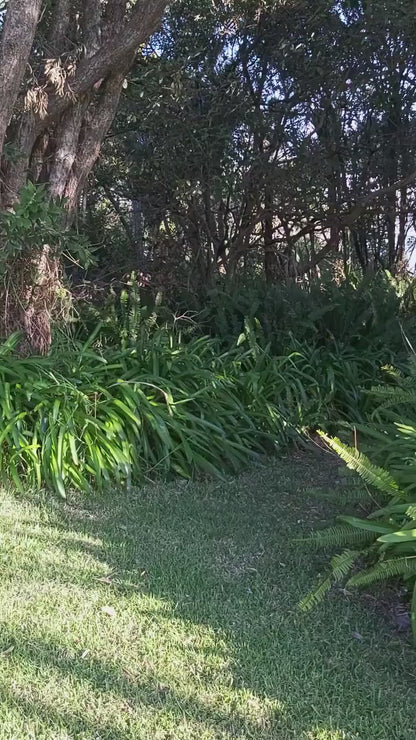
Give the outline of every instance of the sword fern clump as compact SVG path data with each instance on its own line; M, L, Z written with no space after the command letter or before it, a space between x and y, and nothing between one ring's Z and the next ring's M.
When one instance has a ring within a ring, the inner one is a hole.
M412 629L416 641L416 399L410 377L414 380L415 370L413 365L405 379L398 373L394 375L395 386L377 387L371 394L377 405L371 416L371 424L358 426L366 447L373 451L374 462L366 455L321 432L321 437L338 454L348 467L356 472L371 496L368 500L376 503L376 508L363 517L338 516L339 525L310 535L307 541L316 546L347 548L331 559L328 575L301 601L301 609L310 610L328 593L333 584L344 582L347 587L365 587L390 579L401 578L412 593L411 614Z

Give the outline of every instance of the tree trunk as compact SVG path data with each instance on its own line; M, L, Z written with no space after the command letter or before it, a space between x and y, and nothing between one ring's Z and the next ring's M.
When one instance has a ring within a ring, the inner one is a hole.
M144 226L143 216L142 199L140 195L132 200L131 205L131 226L136 253L138 272L146 272L146 264L144 245L144 236L143 232Z
M2 159L1 176L0 209L11 209L27 180L47 183L51 199L64 199L67 211L65 227L71 224L88 177L99 155L102 142L114 118L125 79L140 47L156 29L168 4L167 0L136 0L133 6L125 0L107 0L104 13L102 0L84 0L80 17L77 12L77 4L68 0L56 0L47 29L40 25L41 0L9 0L0 45L0 153L6 139L15 156ZM33 271L33 256L29 260L34 284L25 286L18 301L25 309L13 328L23 327L31 347L46 352L50 339L50 322L53 306L42 303L41 320L36 314L39 301L32 300L51 273L59 275L59 264L51 268L49 252L37 256L38 263ZM24 102L21 96L27 61L31 64L35 81Z
M31 50L40 12L42 0L9 0L0 44L0 99L1 103L0 114L0 153L2 153L6 133L20 89Z
M278 265L275 247L273 240L274 231L273 224L273 197L269 186L266 187L265 202L265 214L263 224L264 246L264 267L266 283L269 284L273 284L277 277Z

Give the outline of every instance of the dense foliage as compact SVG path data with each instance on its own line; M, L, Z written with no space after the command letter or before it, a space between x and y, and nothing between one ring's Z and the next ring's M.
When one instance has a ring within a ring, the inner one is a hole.
M245 464L317 432L362 478L371 493L368 509L340 517L340 525L313 537L319 544L352 546L331 560L331 574L304 605L312 605L336 582L358 585L401 574L413 587L415 568L415 488L416 398L415 394L416 290L412 270L416 222L416 18L411 0L200 0L152 1L100 0L84 3L55 0L25 2L0 2L0 404L0 475L21 489L47 487L64 496L70 488L84 492L137 484L154 477L236 474ZM355 447L344 444L354 429Z
M21 488L27 485L50 486L63 495L69 486L89 491L91 482L96 489L107 484L138 483L148 476L159 476L174 473L188 477L200 471L221 476L226 470L239 471L254 452L261 453L286 444L296 436L351 411L360 416L361 388L372 383L377 370L377 357L361 357L335 344L332 350L293 339L285 354L273 355L268 345L260 346L253 325L246 321L245 330L232 348L224 349L220 341L204 336L182 336L180 332L166 328L145 329L135 344L128 347L103 346L98 331L83 345L63 339L58 356L45 358L17 358L13 351L20 337L12 338L1 347L1 471Z
M322 437L340 456L350 468L358 473L363 485L360 499L367 515L356 516L342 515L338 517L339 525L316 533L308 540L317 545L328 548L349 546L330 560L330 573L302 603L303 609L309 609L321 599L334 583L346 582L347 588L356 586L367 587L378 582L402 577L412 594L411 617L413 632L416 640L416 400L414 389L416 370L413 354L405 375L386 367L389 379L388 383L373 388L369 394L373 409L368 416L366 424L358 424L355 429L359 434L361 446L368 451L370 459L356 448L349 447L336 438L332 439L322 433Z
M94 241L101 240L99 276L118 275L130 269L140 269L151 283L175 297L179 289L208 300L219 276L226 276L228 281L260 275L271 284L288 277L310 278L335 267L342 272L354 266L367 273L382 268L394 271L401 268L413 243L415 151L415 17L410 0L318 2L269 0L258 2L221 2L180 0L172 4L158 34L135 65L90 189L84 226Z

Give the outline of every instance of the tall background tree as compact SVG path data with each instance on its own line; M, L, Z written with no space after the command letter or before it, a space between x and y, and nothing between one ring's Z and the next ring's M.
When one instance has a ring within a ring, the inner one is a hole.
M310 281L325 270L337 275L356 268L367 273L384 267L393 272L403 270L414 234L416 155L415 99L416 73L416 23L412 0L316 0L177 0L173 3L117 0L8 1L3 12L0 46L1 143L0 216L3 242L1 308L3 334L22 326L32 347L45 352L50 344L50 319L56 299L61 264L57 253L69 250L64 231L73 224L95 246L98 266L87 275L90 280L119 278L134 269L143 281L170 295L193 294L203 303L210 288L258 278L270 285L282 280ZM66 205L64 218L53 210L57 202Z
M144 56L137 61L89 193L89 226L91 233L101 232L103 241L111 242L111 232L119 248L101 252L103 270L116 275L127 269L141 269L160 285L175 284L202 292L215 281L255 273L269 281L310 278L321 269L401 270L412 239L414 221L416 40L415 17L410 0L376 2L353 0L307 2L303 0L284 2L187 2L183 0L172 5L163 26Z

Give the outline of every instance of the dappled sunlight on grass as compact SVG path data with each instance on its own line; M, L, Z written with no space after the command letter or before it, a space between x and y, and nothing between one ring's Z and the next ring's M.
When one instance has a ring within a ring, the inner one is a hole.
M301 461L274 462L239 479L219 483L156 485L145 490L84 499L75 497L66 504L39 497L17 497L4 493L4 510L0 518L0 560L3 576L0 586L0 721L5 739L22 740L29 737L90 740L147 738L258 739L343 740L353 738L413 738L413 704L411 680L405 673L407 641L395 638L380 618L368 612L362 602L335 595L310 618L298 612L297 602L320 563L318 555L296 549L292 541L295 532L309 525L304 490L314 476L320 486L322 474L333 475L331 465L307 456ZM318 507L313 499L313 517L331 515ZM363 643L353 639L354 629L363 634Z
M87 605L82 599L82 591L60 590L60 602L52 590L42 589L32 599L19 602L6 593L5 601L13 605L13 614L2 615L1 627L3 660L0 667L3 701L19 706L19 712L27 706L36 711L36 727L42 728L42 716L48 724L61 707L63 719L72 696L77 710L63 722L70 732L84 732L89 724L112 737L140 726L143 737L156 736L165 737L158 726L170 725L180 732L181 725L190 731L183 737L214 737L208 732L209 726L232 728L235 738L251 726L251 732L271 729L275 716L283 710L278 701L259 697L249 690L233 688L232 656L226 642L212 630L174 617L172 607L157 599L142 597L138 609L125 608L123 603L110 617L102 608L109 600L104 601L99 591L89 592ZM14 629L8 626L12 618L15 622Z

